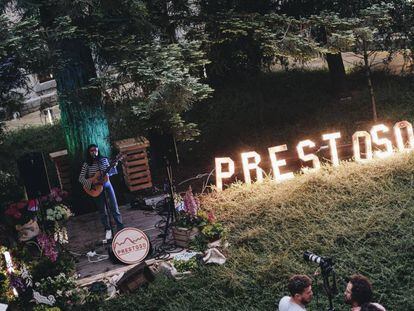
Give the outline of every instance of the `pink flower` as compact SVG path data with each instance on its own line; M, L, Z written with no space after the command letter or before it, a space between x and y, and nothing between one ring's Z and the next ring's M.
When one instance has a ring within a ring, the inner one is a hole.
M188 213L193 216L196 216L198 210L199 204L198 200L195 199L192 192L191 186L190 185L184 196L184 211Z
M62 202L64 198L68 197L68 193L65 191L59 188L56 188L56 187L52 189L49 195L50 200L57 202Z
M216 219L213 212L211 210L208 214L208 222L213 223L214 223Z
M57 260L58 254L57 250L56 249L56 244L54 238L44 233L37 235L37 240L43 254L51 260L51 262L55 262Z

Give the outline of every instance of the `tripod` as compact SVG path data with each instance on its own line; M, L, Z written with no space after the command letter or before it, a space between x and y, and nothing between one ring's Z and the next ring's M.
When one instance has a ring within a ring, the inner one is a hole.
M335 311L335 309L333 306L333 297L337 294L336 275L335 271L330 261L327 261L330 263L321 266L322 275L323 279L323 286L328 298L329 302L329 306L328 311ZM329 278L331 274L332 276L332 284L330 284L330 280Z

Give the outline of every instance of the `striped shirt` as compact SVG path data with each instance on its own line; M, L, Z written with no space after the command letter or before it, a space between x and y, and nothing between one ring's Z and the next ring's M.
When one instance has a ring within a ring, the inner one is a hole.
M88 189L91 189L91 182L87 179L91 177L92 177L99 171L104 172L110 165L108 158L104 157L101 157L95 162L92 165L88 165L88 163L84 162L78 179L81 184ZM108 173L109 176L111 176L118 173L117 172L116 167L113 167Z

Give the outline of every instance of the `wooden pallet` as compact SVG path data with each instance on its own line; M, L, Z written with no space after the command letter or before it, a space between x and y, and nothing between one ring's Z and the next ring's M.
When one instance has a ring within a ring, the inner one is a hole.
M64 150L63 150L51 153L49 155L52 161L54 162L61 189L70 192L72 188L71 187L71 180L70 165L68 157L68 153L66 149Z
M149 145L149 141L143 137L138 137L121 140L114 143L119 152L125 155L125 158L122 165L126 185L131 192L146 189L152 187L152 180L148 161L147 148Z

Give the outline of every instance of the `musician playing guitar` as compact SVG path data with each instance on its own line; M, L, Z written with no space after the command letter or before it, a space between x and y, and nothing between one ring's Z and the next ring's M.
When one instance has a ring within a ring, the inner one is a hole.
M117 174L116 163L110 164L108 158L101 156L97 144L92 144L88 146L86 160L83 164L79 177L79 181L83 186L85 190L91 197L94 203L99 209L101 220L106 232L106 239L108 240L112 238L112 233L107 214L107 210L111 212L112 216L116 223L118 231L124 228L121 215L119 211L117 200L112 186L108 177ZM108 208L106 208L106 202L108 202ZM100 175L104 175L101 178Z

